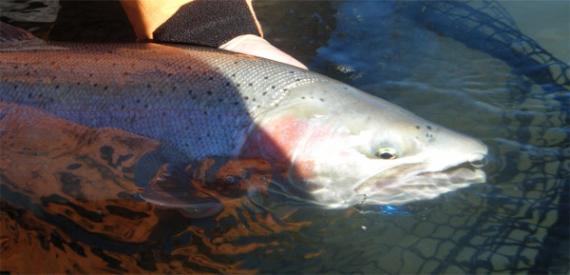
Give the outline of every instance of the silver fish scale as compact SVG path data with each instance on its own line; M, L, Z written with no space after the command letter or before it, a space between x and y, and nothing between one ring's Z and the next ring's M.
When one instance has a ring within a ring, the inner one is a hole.
M197 159L207 156L226 156L235 153L243 141L255 118L279 104L290 88L317 81L327 81L326 77L286 65L263 59L211 49L153 44L50 44L39 47L0 50L0 101L34 106L71 121L93 127L109 127L121 129L159 140L169 147L173 147L188 158Z

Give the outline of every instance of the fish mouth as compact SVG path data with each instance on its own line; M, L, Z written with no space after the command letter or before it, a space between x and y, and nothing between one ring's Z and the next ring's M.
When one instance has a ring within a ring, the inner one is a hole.
M428 170L425 164L420 163L400 165L379 173L359 183L354 189L355 193L355 197L359 198L361 204L402 204L414 201L433 199L443 194L467 187L473 184L484 183L486 180L486 175L482 168L485 166L486 161L484 156L467 161L459 162L459 163L445 167L439 170Z

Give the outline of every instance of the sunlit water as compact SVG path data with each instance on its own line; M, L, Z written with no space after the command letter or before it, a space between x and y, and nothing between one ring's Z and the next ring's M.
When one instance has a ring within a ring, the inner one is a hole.
M563 89L547 91L503 61L422 26L403 15L394 2L356 1L314 2L310 3L265 1L257 4L258 13L270 40L297 56L311 68L402 106L427 119L483 140L492 150L486 168L488 181L426 201L397 206L388 205L344 210L327 210L288 200L276 192L250 192L246 199L230 201L239 204L232 214L225 213L223 217L195 220L170 210L155 209L150 216L132 218L119 229L98 229L97 211L92 212L90 221L73 223L57 215L26 218L25 203L10 205L18 196L3 197L3 210L34 238L34 221L47 223L60 230L44 237L44 245L27 249L52 249L50 253L60 253L59 264L76 261L95 270L176 271L251 271L283 273L426 273L537 272L568 273L568 214L570 157L569 118L570 91ZM566 27L545 25L541 28L563 34L544 47L562 55L569 51L559 46L570 40ZM62 199L45 196L42 206L63 205L76 212L85 211ZM563 9L568 3L552 1L544 4L536 2L541 8ZM525 25L538 19L514 17L513 21ZM138 208L138 212L120 212L124 216L142 215L147 210ZM105 208L112 214L118 211L111 202ZM91 265L75 258L92 257ZM514 1L505 6L521 12ZM568 60L568 56L558 56L562 60Z

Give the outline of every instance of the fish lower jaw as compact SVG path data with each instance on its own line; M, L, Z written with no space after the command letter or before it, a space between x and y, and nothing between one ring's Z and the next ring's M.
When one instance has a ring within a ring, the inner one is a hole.
M414 171L409 166L408 171L395 169L388 172L386 171L357 184L354 190L354 197L364 198L359 204L366 205L379 204L403 204L416 201L433 199L443 194L467 187L473 184L482 183L486 182L486 175L484 171L470 164L470 162L462 162L456 165L448 165L441 169L421 169Z

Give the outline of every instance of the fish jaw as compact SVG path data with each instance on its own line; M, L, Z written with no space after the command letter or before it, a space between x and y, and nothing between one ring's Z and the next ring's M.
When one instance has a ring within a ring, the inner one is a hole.
M246 145L242 149L242 154L261 157L287 168L290 183L308 191L316 204L331 208L344 208L359 204L396 204L434 198L442 194L485 181L485 173L478 167L487 154L487 148L482 142L425 120L395 105L337 82L317 83L294 89L279 106L259 119L247 139ZM374 153L385 147L396 152L394 159L385 159Z

